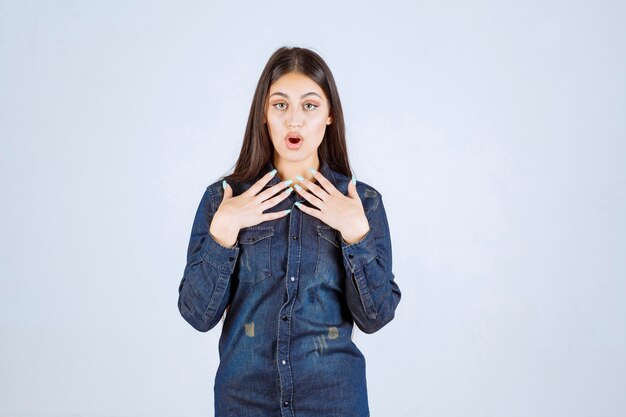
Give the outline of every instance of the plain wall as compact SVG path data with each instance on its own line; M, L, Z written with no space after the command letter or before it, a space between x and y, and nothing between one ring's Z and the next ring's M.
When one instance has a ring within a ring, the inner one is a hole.
M0 417L131 417L210 416L213 412L213 381L218 362L217 344L221 326L199 334L178 314L177 299L193 217L205 187L228 171L237 158L255 85L269 55L281 45L311 47L324 57L335 75L346 117L349 152L356 176L383 194L392 235L395 278L403 293L395 320L375 334L356 333L355 341L366 356L371 416L480 417L626 416L626 218L626 5L619 1L414 1L380 2L344 1L292 2L110 1L5 1L0 1Z

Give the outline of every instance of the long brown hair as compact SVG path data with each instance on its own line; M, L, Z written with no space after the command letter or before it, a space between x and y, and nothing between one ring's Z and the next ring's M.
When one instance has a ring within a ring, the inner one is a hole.
M224 178L233 181L249 181L258 176L260 172L273 156L274 148L266 124L263 123L265 107L270 87L274 81L286 74L292 72L300 73L308 77L318 84L328 99L333 122L326 127L325 135L318 149L318 158L325 161L331 169L348 177L352 175L349 162L345 138L345 127L342 107L334 78L328 66L320 55L309 49L297 47L280 47L270 57L258 81L252 102L240 154L232 173Z

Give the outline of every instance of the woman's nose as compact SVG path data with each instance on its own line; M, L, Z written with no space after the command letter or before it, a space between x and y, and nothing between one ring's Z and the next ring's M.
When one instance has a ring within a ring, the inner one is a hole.
M288 123L288 127L292 128L293 127L300 127L302 124L302 115L297 111L291 111L291 112L288 117L287 121Z

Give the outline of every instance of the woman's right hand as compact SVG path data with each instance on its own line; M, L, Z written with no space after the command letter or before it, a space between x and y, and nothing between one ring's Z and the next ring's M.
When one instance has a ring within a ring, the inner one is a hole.
M232 197L232 188L226 183L223 199L212 220L209 231L215 240L223 246L230 247L235 246L240 229L258 224L265 221L277 219L283 217L288 213L284 211L262 213L268 209L273 207L287 197L293 189L291 188L275 196L274 195L287 187L292 182L282 181L260 193L263 188L273 177L276 173L269 172L260 179L247 190L236 197Z

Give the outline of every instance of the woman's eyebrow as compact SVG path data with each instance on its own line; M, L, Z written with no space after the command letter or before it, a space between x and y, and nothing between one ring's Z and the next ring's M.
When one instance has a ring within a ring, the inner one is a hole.
M269 96L271 97L277 95L287 98L289 98L290 97L286 94L282 92L274 92L274 93ZM320 99L322 98L320 95L315 92L308 92L301 96L301 99L309 95L315 95L319 97Z

